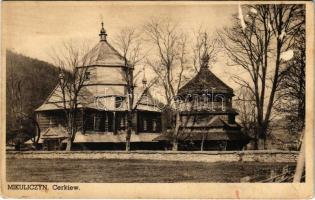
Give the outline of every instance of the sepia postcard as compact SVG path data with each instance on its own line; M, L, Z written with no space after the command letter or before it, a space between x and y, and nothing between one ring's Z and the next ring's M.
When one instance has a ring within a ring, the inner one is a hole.
M314 187L314 109L314 4L310 1L97 1L3 1L1 15L1 121L1 195L5 198L126 198L263 199L308 199L313 197Z

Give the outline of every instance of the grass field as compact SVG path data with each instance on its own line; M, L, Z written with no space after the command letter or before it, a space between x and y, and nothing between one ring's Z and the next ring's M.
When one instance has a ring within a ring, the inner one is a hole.
M288 163L266 163L250 162L246 163L242 162L221 162L215 163L193 162L166 161L144 160L120 160L116 159L88 160L82 160L46 159L7 159L7 181L12 182L92 182L96 183L115 182L122 182L126 183L139 182L146 183L155 182L239 182L243 176L266 175L270 174L270 169L281 170L284 165L288 165ZM290 166L295 165L291 163Z

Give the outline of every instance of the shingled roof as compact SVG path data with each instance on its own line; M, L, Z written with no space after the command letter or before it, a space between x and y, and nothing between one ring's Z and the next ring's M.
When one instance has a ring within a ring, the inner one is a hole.
M202 66L200 70L197 74L197 75L182 87L178 90L178 95L197 94L203 93L206 91L210 93L213 88L213 92L218 93L233 94L233 89L231 88L222 81L207 68L203 67Z
M139 110L161 112L161 108L164 106L156 99L152 96L148 89L141 87L136 87L134 92L135 98L133 107ZM116 108L109 107L103 103L100 98L96 103L95 98L97 97L92 94L94 93L87 88L89 87L82 87L79 94L78 99L79 104L78 106L79 108L86 107L84 108L99 109L97 110L104 109L111 110ZM35 111L58 110L64 109L63 101L63 97L59 83L42 105L35 110ZM108 90L108 95L119 96L126 96L123 94L119 94L119 92L111 91L113 90ZM68 94L66 94L66 99L68 104L69 99ZM124 99L124 103L126 103L127 99Z
M61 126L57 126L59 127L50 127L42 134L41 139L53 139L62 138L60 139L68 138L67 130L63 127Z
M202 140L203 136L207 141L214 140L249 140L250 138L242 133L240 125L236 123L230 123L225 119L215 115L212 119L195 123L189 122L180 127L180 130L177 138L182 141L187 140ZM155 137L154 141L165 141L169 140L170 142L173 137L172 132L173 131L169 130L156 138Z
M59 110L64 109L62 91L59 84L58 84L45 101L42 105L35 110L36 111L55 110ZM92 92L90 91L85 87L83 87L80 91L78 98L79 105L78 106L79 108L84 107L96 109L98 109L96 106L94 96ZM67 106L69 106L69 102L70 98L68 93L65 94L65 99L67 103ZM99 104L102 102L98 102Z
M100 84L104 85L108 84L106 90L106 96L102 96L103 99L114 96L119 97L123 97L127 95L116 89L111 85L126 85L125 80L121 80L121 78L117 78L117 73L124 73L123 70L112 69L109 73L103 75L108 79L105 81L111 80L111 82L104 84L104 80L91 82L91 80L87 82L86 87L82 87L78 96L79 108L85 107L86 108L109 110L122 110L127 109L124 107L120 109L114 108L114 104L109 103L109 105L102 104L101 98L95 94L94 90L88 87L89 84L93 85ZM104 29L104 25L102 22L102 27L99 35L100 39L99 43L86 54L80 62L79 67L98 66L119 67L126 67L126 62L123 56L108 43L106 30ZM140 87L136 87L134 92L135 96L135 99L133 107L139 110L161 112L158 106L161 105L157 100L153 98L153 97L148 90ZM63 96L61 88L58 84L46 100L36 111L59 110L64 108L63 101ZM70 100L69 95L67 93L65 99L68 105ZM127 105L127 99L125 98L123 103ZM110 99L111 102L115 99ZM98 101L96 101L96 97Z
M134 91L134 108L138 109L136 110L141 110L152 111L161 112L161 108L165 107L164 106L160 101L153 97L148 88L140 87L136 87Z
M121 56L117 50L116 50L106 41L101 40L100 42L85 55L82 60L80 66L92 66L96 65L107 66L125 66L125 59Z

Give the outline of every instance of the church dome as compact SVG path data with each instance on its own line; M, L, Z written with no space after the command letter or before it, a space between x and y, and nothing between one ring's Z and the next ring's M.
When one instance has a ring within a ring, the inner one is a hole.
M126 62L123 56L107 42L107 34L104 28L102 22L102 27L99 34L100 38L100 42L85 55L82 60L79 66L81 67L86 66L119 66L121 67L126 66Z

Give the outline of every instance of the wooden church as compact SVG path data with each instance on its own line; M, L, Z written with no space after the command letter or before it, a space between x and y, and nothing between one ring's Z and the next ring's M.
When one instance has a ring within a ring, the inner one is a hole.
M80 128L75 137L73 147L80 149L125 149L127 117L127 82L124 75L127 65L123 56L111 46L107 40L107 35L102 22L102 27L99 35L100 39L99 43L86 54L83 58L89 60L88 64L78 67L86 69L86 81L80 92L80 113L77 117L76 121ZM133 132L131 136L131 148L135 149L139 148L150 149L162 148L160 142L152 140L161 134L161 111L158 107L159 102L153 98L146 84L145 78L142 86L134 87L134 103L133 107L135 111L133 122ZM59 85L57 85L45 102L40 107L36 109L37 119L39 123L41 131L41 137L39 142L42 144L44 150L53 150L64 149L67 136L65 128L65 120L61 98L61 90Z
M121 150L125 149L127 121L127 112L128 98L126 98L128 84L124 75L128 67L126 60L107 42L107 34L102 24L99 43L83 57L90 62L79 67L86 70L86 81L80 92L81 96L79 105L80 113L77 117L76 121L80 128L75 137L73 147L81 150L98 149ZM179 89L178 94L180 117L181 122L177 138L179 145L178 150L239 150L248 143L249 138L241 133L241 128L235 121L236 112L232 107L233 89L226 85L208 69L209 56L204 54L199 72L189 82ZM135 98L132 106L134 110L133 121L133 129L131 137L131 149L161 150L170 148L174 137L171 130L162 130L162 111L159 107L159 102L151 95L144 77L142 86L135 87L133 91ZM65 148L66 141L68 136L65 127L65 119L61 99L61 90L59 84L45 101L36 111L37 118L41 131L41 136L39 142L45 150L59 150Z
M210 71L208 66L209 58L208 54L205 53L202 58L202 63L199 72L192 79L179 89L177 99L179 105L180 121L180 125L177 137L179 150L240 150L249 142L250 138L241 132L241 126L235 121L235 117L238 113L233 109L232 104L233 90ZM157 141L171 142L174 136L169 132L165 133L156 138Z

